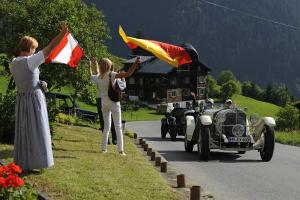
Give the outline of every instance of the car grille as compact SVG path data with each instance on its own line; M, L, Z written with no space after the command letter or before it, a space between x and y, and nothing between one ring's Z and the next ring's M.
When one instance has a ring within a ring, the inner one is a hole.
M225 133L227 137L235 137L235 135L233 135L232 130L233 126L237 124L246 125L246 114L244 112L238 111L236 112L234 112L226 113L225 118L226 116L226 119L223 125L226 125L224 126L223 127L223 133ZM246 128L244 134L245 135L246 133Z

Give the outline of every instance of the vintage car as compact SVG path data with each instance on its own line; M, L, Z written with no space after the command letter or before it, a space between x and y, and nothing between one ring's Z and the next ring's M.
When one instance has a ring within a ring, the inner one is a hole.
M192 152L194 145L197 145L199 159L204 160L208 160L209 158L210 150L214 149L218 149L226 151L236 151L240 154L243 154L247 151L252 150L256 150L260 152L261 159L264 161L269 161L272 159L275 142L274 134L275 120L271 117L266 117L259 119L257 115L250 116L250 123L248 120L245 110L235 106L231 108L209 109L205 110L197 115L189 115L185 117L185 135L184 144L186 152Z
M203 100L197 102L197 107L193 108L192 107L192 103L190 102L185 102L186 106L184 107L176 107L175 105L175 108L169 112L165 113L165 117L161 120L161 138L166 138L167 133L169 133L171 140L171 141L175 141L177 136L179 135L184 136L186 131L186 125L185 127L186 121L186 116L190 115L194 116L197 112L195 111L199 112L200 108L203 104Z

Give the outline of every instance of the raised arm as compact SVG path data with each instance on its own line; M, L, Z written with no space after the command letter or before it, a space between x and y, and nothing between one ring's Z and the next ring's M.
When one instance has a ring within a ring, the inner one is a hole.
M99 66L98 61L96 57L94 57L94 64L95 62L97 76L101 75L100 74Z
M47 58L54 49L60 42L68 31L68 28L66 22L62 22L61 27L60 33L55 37L54 37L48 45L43 49L42 48L43 55L44 53L44 58Z
M89 68L89 76L91 77L93 74L92 67L92 63L90 59L88 59L87 64Z
M140 59L138 56L137 58L133 64L129 69L127 72L123 72L116 74L116 77L114 78L125 78L131 76L137 67L137 65L138 67L140 63Z

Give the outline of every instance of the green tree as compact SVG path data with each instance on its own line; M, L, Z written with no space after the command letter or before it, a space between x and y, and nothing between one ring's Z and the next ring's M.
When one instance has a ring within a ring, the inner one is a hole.
M273 84L274 83L269 82L266 89L265 90L263 94L263 97L265 101L272 103L274 102L274 98L275 90Z
M251 97L251 89L252 89L251 85L251 81L244 81L242 84L242 95L246 96Z
M280 109L278 113L276 114L278 118L276 121L276 128L279 130L288 130L288 131L297 129L299 124L299 120L298 109L291 105L287 104L284 108Z
M293 96L290 93L286 85L284 84L278 84L272 85L274 84L270 82L265 90L262 95L265 101L278 105L284 107L287 103L292 101L293 100Z
M280 106L284 106L289 102L291 102L293 98L289 91L287 86L284 84L279 84L276 89L275 91L274 98L274 102L275 104Z
M223 99L224 100L230 98L235 94L240 94L241 90L240 86L237 81L231 80L227 81L229 82L224 83L221 87L221 96Z
M220 86L218 85L216 80L210 75L209 74L207 78L208 90L208 97L211 97L216 98L220 96Z
M255 99L262 100L262 99L261 95L262 97L263 90L256 84L252 81L246 81L242 83L242 94L245 96L247 96Z
M234 75L230 70L225 70L227 71L223 71L218 75L217 82L220 85L222 85L227 82L231 80L236 81L237 81L237 79Z
M4 52L10 57L17 55L16 48L20 38L25 35L30 35L36 38L39 42L40 47L46 46L54 36L58 33L61 21L68 21L70 31L78 41L80 45L84 50L86 55L91 55L99 57L104 56L111 57L108 52L107 48L104 44L104 40L110 38L108 26L104 20L104 15L93 6L89 7L81 0L53 0L49 1L39 0L2 0L0 6L0 52ZM45 80L49 83L50 89L59 88L63 86L70 85L75 88L75 96L79 95L82 90L89 84L89 79L85 63L82 61L76 69L72 69L65 65L57 64L52 64L41 67L41 79Z

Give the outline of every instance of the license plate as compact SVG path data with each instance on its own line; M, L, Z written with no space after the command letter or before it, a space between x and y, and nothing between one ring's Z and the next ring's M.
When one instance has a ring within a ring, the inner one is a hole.
M246 142L244 143L249 142L250 142L250 138L248 137L231 137L227 140L229 140L229 142Z

